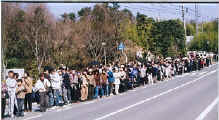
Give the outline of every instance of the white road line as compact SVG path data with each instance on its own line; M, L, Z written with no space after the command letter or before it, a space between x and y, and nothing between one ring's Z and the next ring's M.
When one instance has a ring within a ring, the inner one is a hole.
M208 72L206 71L198 73L199 75L206 74Z
M217 105L219 98L218 96L204 111L194 120L203 120L207 115L214 107L216 105Z
M173 91L181 88L188 85L193 83L201 79L202 78L207 76L217 71L215 70L213 71L212 71L194 80L181 85L174 88L168 90L152 97L146 99L138 102L136 103L123 108L116 111L103 116L95 119L96 120L102 120L109 117L119 113L127 110L134 107L149 101L157 98L161 96L169 93Z

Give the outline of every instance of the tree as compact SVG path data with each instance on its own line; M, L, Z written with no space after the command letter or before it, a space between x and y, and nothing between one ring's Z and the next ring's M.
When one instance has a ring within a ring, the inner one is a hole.
M152 50L154 48L153 43L153 39L151 35L151 31L152 27L155 22L153 18L148 17L145 15L138 13L137 14L136 18L137 24L137 30L139 38L139 41L136 43L142 47L146 50Z
M20 8L19 4L5 3L2 6L2 14L4 19L2 21L3 25L2 23L2 54L3 58L2 60L5 67L6 68L11 68L18 67L16 68L23 67L25 64L25 59L30 58L29 55L28 47L27 43L24 39L23 34L25 19L25 14L24 10L20 9Z
M91 12L91 8L90 7L87 7L83 8L79 11L78 12L79 17L86 16L90 14Z
M25 67L25 70L30 70L34 77L40 72L43 66L52 66L57 67L61 64L64 64L68 66L75 66L82 69L84 67L90 62L95 61L104 62L104 49L106 50L107 63L121 59L122 53L118 50L118 46L122 41L125 45L125 52L129 58L129 60L135 60L136 50L144 48L144 50L149 51L157 55L161 54L164 56L171 56L185 52L185 37L182 22L178 20L173 20L157 22L152 18L138 12L136 18L129 9L120 9L118 2L111 5L107 3L101 4L96 4L92 9L88 7L83 8L77 13L80 19L76 19L76 15L72 12L64 13L60 16L63 18L57 20L52 15L47 7L43 4L34 5L30 4L25 8L19 4L15 4L3 3L3 22L2 29L3 45L2 47L4 62L8 64L8 67ZM211 46L206 49L216 51L216 34L214 25L210 24L204 24L204 31L208 31L203 38L209 39L209 45ZM203 40L200 44L201 46L207 41ZM189 33L193 33L192 29L188 29ZM106 46L102 46L103 42L105 42ZM197 48L201 48L198 43Z
M68 14L66 13L62 14L61 16L64 22L66 22L70 20L73 22L75 22L76 17L74 13L72 12Z
M86 40L85 47L86 45L88 55L93 59L91 60L99 61L103 55L103 49L102 42L106 42L108 47L110 45L108 42L109 39L110 41L110 33L108 33L112 30L109 27L109 21L108 23L109 18L108 13L109 15L107 8L102 5L95 5L94 9L91 12L90 16L88 16L82 21L87 25L83 27L86 27L84 33L85 34L84 39Z
M155 23L152 29L152 33L153 39L154 37L156 51L162 52L160 53L165 57L169 56L171 54L169 53L168 52L168 48L171 48L172 50L172 52L174 48L176 52L177 50L177 54L185 54L185 37L183 25L181 21L177 20L167 20L169 21L165 21L157 22ZM173 46L175 47L172 47Z
M187 36L194 36L196 32L195 26L192 24L186 24L186 32Z
M190 51L191 50L195 50L199 51L199 50L211 52L217 53L218 51L218 29L217 31L218 27L216 19L215 21L208 22L203 24L203 28L204 30L203 32L198 34L199 35L195 35L194 39L190 42L188 47Z
M68 14L70 20L74 22L76 18L75 14L72 12Z
M51 45L50 43L52 39L51 27L53 23L53 22L51 19L51 15L46 7L42 5L38 5L40 6L30 6L28 9L27 15L26 18L27 20L24 26L25 30L24 32L25 32L24 36L30 46L32 52L37 63L37 67L39 74L41 71L41 67L45 61L49 58Z

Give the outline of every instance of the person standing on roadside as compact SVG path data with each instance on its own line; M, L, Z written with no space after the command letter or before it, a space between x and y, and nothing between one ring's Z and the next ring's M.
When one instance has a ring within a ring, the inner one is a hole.
M52 86L50 86L48 89L49 103L49 107L52 107L54 104L54 98L53 93ZM51 84L51 78L49 72L51 69L52 68L46 68L48 69L44 69L44 78L46 78L50 83Z
M96 85L96 83L94 77L94 72L91 68L90 70L89 68L87 77L88 81L88 99L91 100L92 100L94 96L94 92Z
M114 95L112 94L113 92L113 84L115 80L114 76L113 75L113 74L112 70L109 66L107 74L109 85L109 95Z
M141 81L143 84L144 86L146 83L146 69L145 65L142 65L140 69L140 77Z
M6 81L7 89L8 89L9 101L9 116L12 118L14 118L14 113L13 115L14 111L14 106L17 106L17 102L15 92L16 94L17 83L15 79L14 78L14 73L13 71L9 71L8 73L8 77Z
M31 77L30 79L29 73L25 72L24 77L24 84L26 88L26 91L24 103L24 111L27 112L32 112L32 92L33 82Z
M71 98L71 99L73 103L74 93L73 86L74 88L73 79L73 75L74 77L73 73L73 69L71 68L70 67L68 74L69 76L70 84Z
M82 102L86 100L87 100L88 94L88 81L86 80L88 80L87 76L87 72L85 70L82 74L81 78L80 76L81 80L81 100Z
M58 75L58 78L59 76L61 88L59 89L60 93L60 100L61 98L60 102L62 103L63 106L64 102L64 92L63 88L64 90L63 85L63 79L61 70L59 70L57 71ZM66 95L67 97L67 92ZM67 98L66 97L66 99L67 99Z
M100 78L101 82L104 95L109 96L109 84L106 71L104 69L102 73L100 76Z
M24 79L22 80L23 79L18 79L17 82L16 95L18 107L17 108L17 114L16 112L17 116L22 117L24 116L24 112L23 114L24 110L23 112L24 101L26 90L25 84L24 83Z
M119 90L120 82L121 75L117 67L115 69L115 73L114 71L113 75L115 78L114 84L115 86L115 94L118 95L119 94Z
M153 69L152 71L152 65L150 64L148 64L147 70L146 70L148 78L148 82L149 86L151 83L153 85L154 84L152 74Z
M7 90L7 86L5 82L7 81L3 80L1 83L1 118L4 118L5 112L6 103L6 99L9 97L8 94Z
M39 91L40 99L40 111L42 112L46 112L46 110L48 106L48 89L51 85L49 81L48 80L44 78L44 74L42 73L39 75L40 79L36 82L35 87L35 91Z
M78 101L80 96L79 83L79 76L77 71L76 70L72 70L72 77L71 81L72 93L73 91L72 95L72 99L75 103L76 102Z
M101 91L101 96L103 96L102 92L103 93L101 84L100 77L99 70L96 70L94 73L94 77L96 85L95 90L94 99L99 98L99 89ZM102 72L102 71L101 70L101 72Z
M52 69L51 72L50 76L51 78L51 83L53 91L54 98L55 104L53 105L58 106L59 106L61 101L60 95L60 91L59 91L61 88L61 80L58 73L54 70L56 69Z
M67 91L67 96L66 95L65 98L67 97L67 101L66 98L65 101L65 105L67 103L71 103L72 102L71 97L71 88L69 74L65 71L67 70L63 68L60 70L62 70L63 84L64 89L63 89L66 94Z
M128 77L126 76L126 72L124 71L124 67L119 68L119 72L120 72L121 78L120 79L122 80L120 82L121 82L121 84L120 85L122 86L120 88L121 88L120 91L123 92L127 90L127 86L126 86L126 78ZM122 85L121 84L122 84Z

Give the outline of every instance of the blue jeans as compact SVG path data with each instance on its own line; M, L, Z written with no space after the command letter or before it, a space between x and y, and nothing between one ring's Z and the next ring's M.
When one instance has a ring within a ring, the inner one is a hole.
M61 101L60 92L58 89L54 89L53 93L54 91L54 97L55 105L58 106Z
M49 105L50 107L54 105L54 97L52 92L50 92L48 93L49 99Z
M109 86L108 84L109 88L108 86L109 90L109 95L114 93L113 92L114 87L113 82L109 82Z
M69 88L64 87L62 88L63 94L63 99L65 103L72 101L71 100L71 89Z
M109 85L107 84L105 85L103 85L103 91L104 95L109 96L110 95L109 90Z
M102 88L103 87L97 86L95 88L95 93L94 98L97 98L99 95L99 88L101 92L101 96L105 95L104 94L104 92Z
M67 95L67 90L64 86L62 89L62 95L64 104L65 102L66 104L68 100Z
M24 104L24 99L22 98L17 98L18 110L17 115L19 116L23 116L24 114L23 108Z
M67 93L68 101L71 102L72 100L71 92L71 88L69 88L71 87L67 88Z

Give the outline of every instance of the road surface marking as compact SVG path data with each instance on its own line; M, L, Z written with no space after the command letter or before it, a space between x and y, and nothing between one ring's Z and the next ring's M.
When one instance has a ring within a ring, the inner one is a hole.
M207 115L214 107L216 105L217 105L219 98L218 96L204 111L194 120L203 120Z
M109 117L119 113L127 110L134 107L144 103L152 100L157 98L161 96L169 93L173 91L181 88L190 84L194 83L202 78L207 76L217 71L215 70L213 71L212 71L194 80L181 85L174 88L168 90L152 97L146 99L138 102L136 103L123 108L116 111L103 116L95 119L96 120L102 120Z
M200 75L207 73L207 71L202 72L198 73Z
M43 116L42 115L41 113L40 115L36 115L36 116L29 117L23 120L29 120Z

